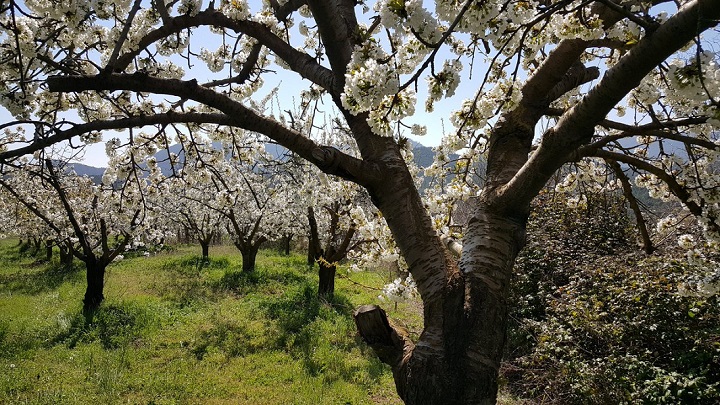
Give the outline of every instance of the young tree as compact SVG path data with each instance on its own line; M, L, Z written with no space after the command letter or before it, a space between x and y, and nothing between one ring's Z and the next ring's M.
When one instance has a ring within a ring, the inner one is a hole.
M155 126L160 138L170 124L233 126L262 133L325 171L364 187L386 221L417 285L424 304L424 330L416 343L392 327L379 307L362 307L355 316L361 334L393 371L399 395L408 403L493 403L496 399L498 370L505 342L510 271L522 245L531 202L564 163L595 156L643 173L641 183L680 199L693 215L701 217L711 235L717 235L715 179L703 167L718 154L711 129L716 128L720 88L717 60L703 33L718 25L720 5L716 0L689 0L675 4L661 0L536 2L505 0L436 0L434 14L417 2L377 1L372 10L349 0L270 1L254 11L243 1L200 2L196 0L104 3L25 2L24 9L13 1L4 7L3 104L19 119L34 118L48 129L35 139L11 138L4 143L25 142L0 155L5 161L77 135L113 128ZM483 183L467 185L477 196L464 236L460 261L449 255L426 210L400 151L402 119L415 113L415 90L424 74L428 81L425 109L456 92L461 79L478 90L450 117L456 129L443 140L441 155L461 150L469 168L484 149L487 165ZM356 142L358 157L313 141L289 115L258 108L258 92L267 73L282 67L311 84L302 101L320 97L335 108ZM180 58L205 61L210 71L223 73L209 80L173 63ZM199 49L192 38L209 32L219 35L217 50ZM73 124L58 119L60 110L73 106L85 123ZM478 59L489 59L485 74L461 75L464 60L476 71ZM612 118L633 109L626 122ZM302 49L297 49L296 32L305 40Z
M353 218L353 213L363 202L364 193L359 190L356 186L330 178L323 173L318 173L312 170L308 173L314 178L303 179L301 192L307 197L299 204L305 206L309 231L308 255L309 265L317 262L319 270L319 279L318 294L322 297L331 297L334 293L335 277L338 263L346 259L351 252L360 248L363 244L373 241L363 239L358 231L360 223Z

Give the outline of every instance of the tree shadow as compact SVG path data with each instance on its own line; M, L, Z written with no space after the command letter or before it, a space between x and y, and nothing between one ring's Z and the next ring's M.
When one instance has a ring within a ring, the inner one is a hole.
M213 282L211 286L215 292L228 291L238 295L242 295L267 289L273 289L272 285L279 285L284 287L309 282L309 276L298 274L293 270L281 271L272 271L259 267L253 271L243 271L239 269L227 269L219 280Z
M64 343L73 348L79 343L99 342L104 349L109 350L125 347L131 342L140 337L141 330L148 322L149 317L144 308L129 304L121 303L119 304L104 305L93 311L82 311L75 314L67 320L69 324L67 329L57 334L52 340L53 344Z
M321 376L325 382L341 380L354 384L364 384L371 386L387 369L373 353L366 351L361 341L357 339L352 315L353 306L347 297L337 291L332 298L318 298L317 287L311 280L289 289L283 296L269 297L260 304L267 317L275 321L278 328L275 344L278 349L286 351L296 358L300 359L308 374L315 377ZM364 361L360 361L355 357L349 361L349 353L359 348Z
M38 268L38 270L31 269L27 270L23 270L9 274L0 274L0 290L10 292L27 294L32 295L54 290L58 288L63 284L67 282L75 282L82 281L81 273L84 268L81 264L75 263L71 266L54 262L50 264L38 263L31 264L26 267Z

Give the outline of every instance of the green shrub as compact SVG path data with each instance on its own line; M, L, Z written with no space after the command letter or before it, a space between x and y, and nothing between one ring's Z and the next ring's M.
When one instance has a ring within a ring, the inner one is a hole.
M720 303L717 297L682 296L679 287L701 270L660 255L651 257L638 253L622 223L628 224L622 211L606 210L603 215L585 215L587 207L573 210L559 206L547 206L537 210L529 225L539 232L529 232L530 240L516 267L511 328L509 332L508 361L502 370L511 392L525 398L546 403L572 404L646 403L651 404L668 403L712 404L720 395ZM615 234L614 241L601 241Z

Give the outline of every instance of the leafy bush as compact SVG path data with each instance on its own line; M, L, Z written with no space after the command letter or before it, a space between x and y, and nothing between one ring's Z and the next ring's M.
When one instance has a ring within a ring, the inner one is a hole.
M545 194L536 199L527 227L528 241L516 262L511 297L511 305L508 353L506 357L518 357L530 351L535 341L523 329L521 320L541 321L546 319L546 311L552 301L557 299L559 288L567 284L579 265L588 262L601 261L603 256L614 255L627 251L633 237L633 231L622 205L615 196L600 194L589 196L584 205L569 209L562 198L554 199L551 195Z
M546 320L525 323L537 343L532 352L515 360L523 390L533 396L541 396L559 403L706 403L716 403L720 390L720 314L717 298L684 297L678 294L678 287L692 270L677 262L665 263L662 258L640 258L629 255L616 260L606 260L604 267L583 266L559 292L557 299L550 301Z
M515 307L510 333L509 360L503 370L510 390L525 397L546 403L580 404L635 403L715 403L720 393L720 307L718 297L682 296L678 288L700 269L662 256L646 257L630 248L626 228L616 228L625 222L622 211L606 211L604 215L588 215L585 222L579 220L587 207L575 209L548 206L538 212L529 225L541 229L533 235L516 269Z

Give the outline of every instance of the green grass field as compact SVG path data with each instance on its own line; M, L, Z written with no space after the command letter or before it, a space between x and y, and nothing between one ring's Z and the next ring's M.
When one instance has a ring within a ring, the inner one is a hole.
M18 253L17 240L0 240L0 403L29 404L399 404L390 371L357 336L351 314L357 305L378 302L376 289L391 280L392 275L369 272L355 273L337 280L335 298L330 302L317 300L317 271L308 269L303 255L282 256L272 251L262 251L254 274L241 274L240 254L231 247L211 247L211 263L201 267L198 258L199 246L182 247L150 257L128 258L110 266L106 277L105 302L90 323L80 314L85 272L80 264L69 271ZM390 316L408 322L404 326L416 334L420 327L420 307L416 301L394 307L384 305Z

